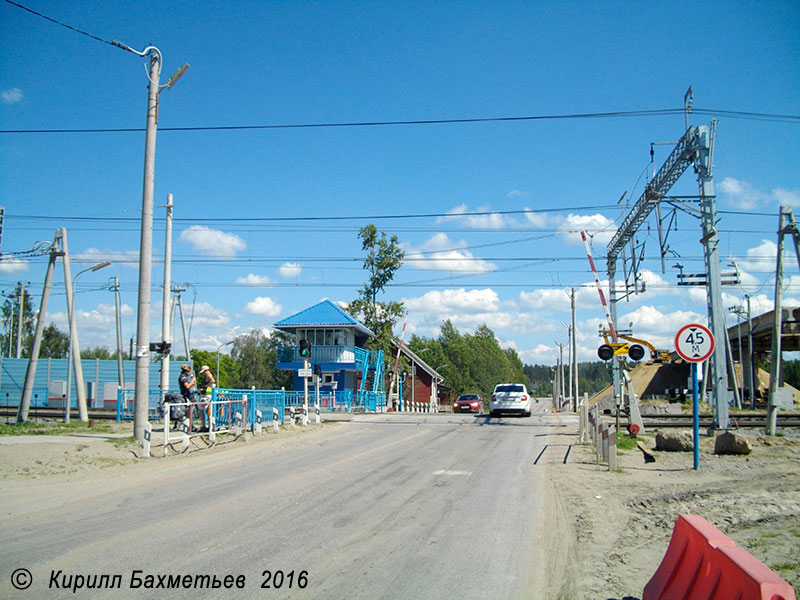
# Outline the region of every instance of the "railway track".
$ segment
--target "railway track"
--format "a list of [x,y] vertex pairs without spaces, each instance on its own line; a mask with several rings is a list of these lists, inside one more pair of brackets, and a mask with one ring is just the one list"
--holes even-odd
[[[692,428],[692,415],[654,415],[646,416],[642,415],[643,423],[646,428]],[[766,427],[766,413],[729,414],[729,421],[732,428],[755,429]],[[777,413],[777,428],[793,428],[800,427],[800,413]],[[701,428],[709,428],[712,424],[712,415],[700,415],[699,422]]]
[[[34,421],[37,419],[63,419],[64,415],[64,410],[47,407],[30,407],[28,415],[29,420]],[[116,411],[106,410],[90,409],[88,412],[89,419],[102,420],[116,420]],[[9,418],[15,419],[17,414],[17,407],[0,407],[0,417],[4,418],[7,423]],[[79,420],[78,409],[71,409],[70,416],[70,420]]]

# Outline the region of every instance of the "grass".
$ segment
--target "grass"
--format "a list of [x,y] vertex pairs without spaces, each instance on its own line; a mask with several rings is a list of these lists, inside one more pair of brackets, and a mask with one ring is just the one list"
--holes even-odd
[[623,435],[616,436],[616,444],[618,450],[631,450],[635,448],[638,440],[627,435]]
[[108,433],[112,431],[110,424],[95,422],[93,426],[86,422],[75,421],[67,424],[63,423],[33,423],[29,422],[8,424],[0,424],[0,435],[14,436],[15,435],[58,435],[74,433]]
[[110,438],[105,441],[112,444],[118,448],[123,448],[136,443],[136,440],[134,436],[128,436],[130,437],[118,438]]

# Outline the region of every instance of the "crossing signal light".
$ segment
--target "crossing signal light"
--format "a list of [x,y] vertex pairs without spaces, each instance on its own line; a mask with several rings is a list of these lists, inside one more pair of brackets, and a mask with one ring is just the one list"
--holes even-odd
[[598,355],[601,360],[606,361],[611,359],[614,354],[614,350],[611,346],[607,344],[602,344],[598,349]]
[[637,344],[617,343],[612,344],[604,344],[599,347],[597,352],[600,359],[606,361],[610,360],[615,355],[627,355],[631,360],[638,361],[643,358],[645,353],[643,347]]
[[311,346],[305,339],[301,339],[299,343],[299,354],[301,358],[306,359],[311,356]]
[[317,377],[321,377],[322,375],[322,371],[321,364],[318,363],[314,365],[314,373]]
[[171,343],[163,341],[162,342],[152,343],[149,344],[149,350],[152,352],[156,352],[160,354],[169,354],[171,349]]

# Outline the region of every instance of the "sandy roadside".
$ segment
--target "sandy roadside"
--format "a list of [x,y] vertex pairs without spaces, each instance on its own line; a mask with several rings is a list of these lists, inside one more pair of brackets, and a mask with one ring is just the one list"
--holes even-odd
[[[700,469],[692,470],[692,453],[656,452],[656,463],[645,464],[642,453],[637,449],[619,452],[617,472],[608,472],[606,465],[598,466],[591,446],[574,446],[567,462],[552,460],[547,466],[553,494],[548,500],[550,514],[561,511],[564,516],[552,519],[561,526],[568,525],[562,537],[570,542],[565,569],[562,557],[554,557],[554,570],[566,572],[560,585],[551,586],[552,597],[560,599],[590,598],[615,599],[641,598],[643,588],[661,562],[678,515],[686,513],[702,516],[777,573],[797,590],[800,581],[800,438],[768,437],[754,431],[743,432],[754,447],[750,456],[718,456],[713,454],[713,438],[702,437]],[[653,436],[642,438],[651,449],[654,445]]]

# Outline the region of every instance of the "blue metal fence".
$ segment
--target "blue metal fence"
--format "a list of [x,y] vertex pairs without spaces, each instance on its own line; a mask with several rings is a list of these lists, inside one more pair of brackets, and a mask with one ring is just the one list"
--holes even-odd
[[[301,408],[304,403],[304,391],[238,389],[214,388],[211,397],[213,402],[228,400],[240,401],[247,400],[247,411],[246,418],[248,423],[256,423],[256,410],[262,411],[262,422],[272,422],[274,413],[273,408],[277,409],[278,419],[283,422],[287,408]],[[386,396],[384,392],[354,392],[350,390],[333,392],[319,392],[319,410],[326,412],[351,412],[355,411],[378,412],[385,407]],[[118,393],[117,412],[117,421],[134,419],[134,401],[135,395],[133,389],[120,389]],[[158,389],[150,389],[149,395],[148,420],[162,420],[159,405],[162,392]],[[316,402],[315,391],[309,390],[308,399],[309,410],[313,410]],[[220,423],[228,416],[220,415],[216,422]],[[173,390],[169,393],[179,393]]]

